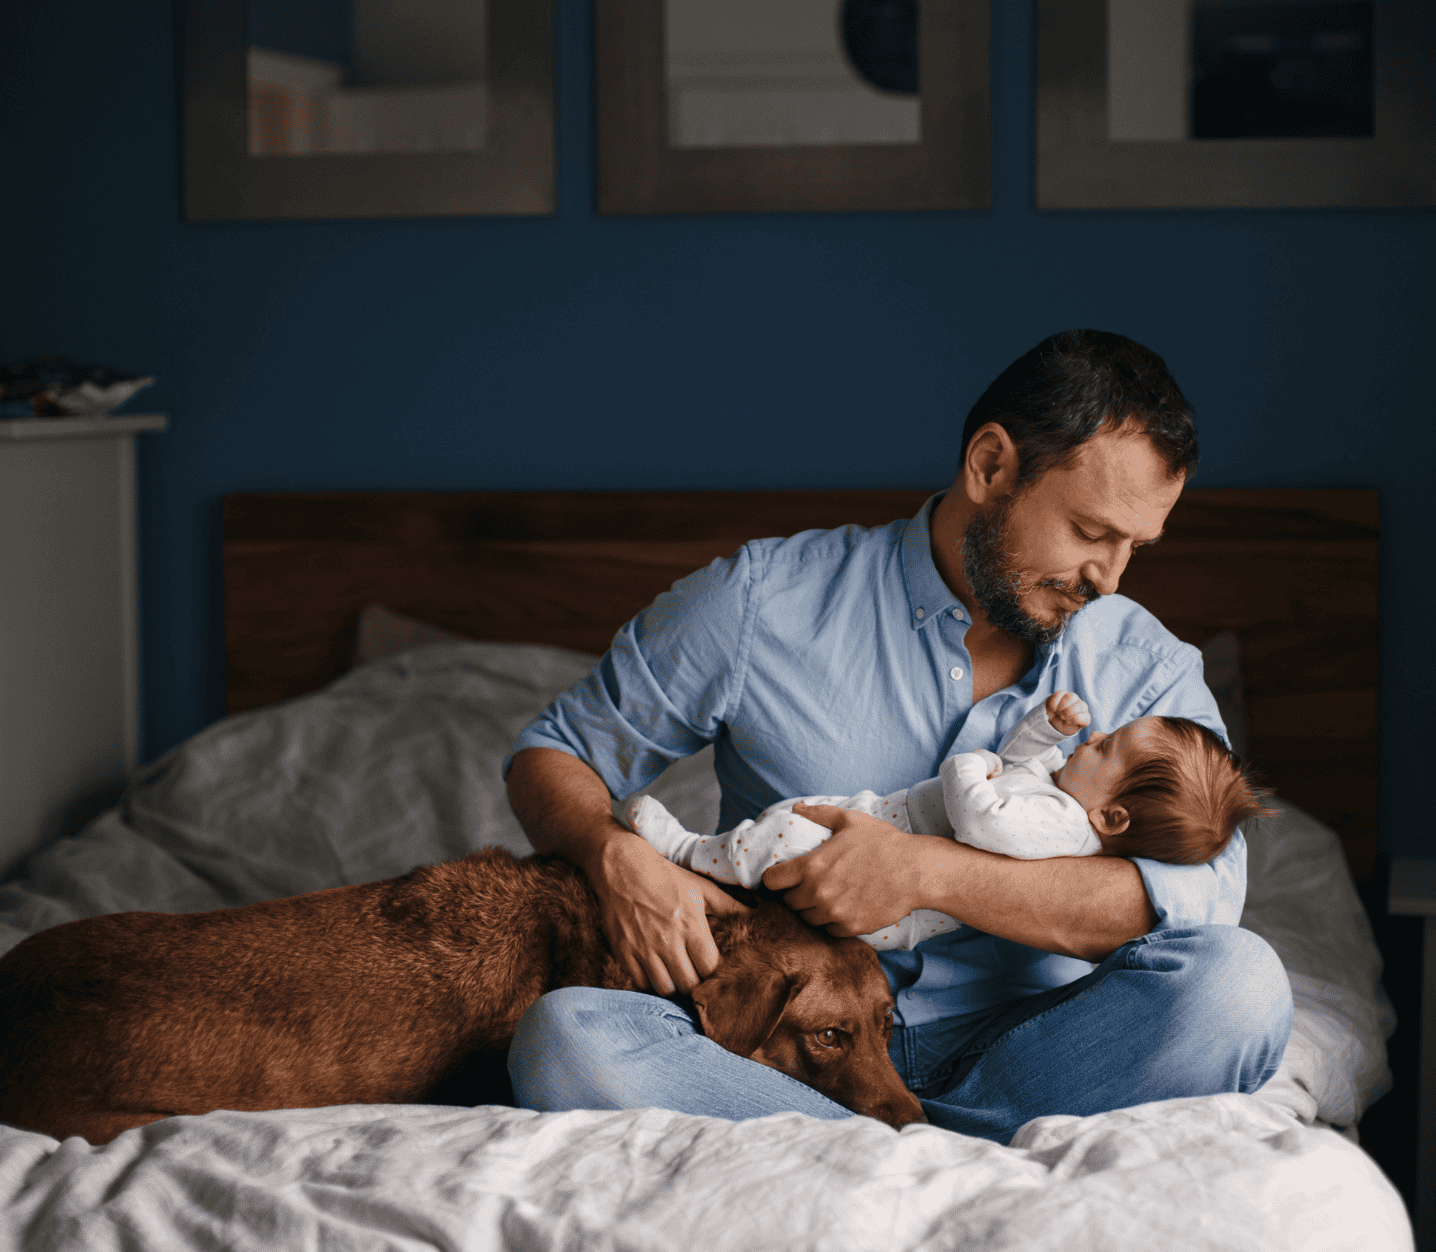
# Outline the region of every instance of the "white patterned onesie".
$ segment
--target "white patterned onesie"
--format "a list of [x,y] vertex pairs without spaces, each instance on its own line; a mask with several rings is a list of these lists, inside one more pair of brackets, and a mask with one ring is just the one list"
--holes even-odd
[[[945,759],[937,776],[883,798],[866,789],[850,797],[812,796],[783,800],[727,832],[704,836],[687,831],[651,796],[636,797],[628,807],[628,824],[668,859],[723,883],[757,887],[768,867],[811,851],[833,835],[830,830],[791,812],[794,803],[833,805],[874,815],[909,833],[952,837],[981,849],[1023,859],[1096,854],[1102,847],[1079,802],[1054,785],[1051,776],[1065,761],[1057,746],[1066,736],[1052,727],[1041,704],[1022,719],[997,754],[981,749]],[[879,950],[915,947],[922,940],[958,928],[958,921],[935,910],[919,909],[863,939]]]

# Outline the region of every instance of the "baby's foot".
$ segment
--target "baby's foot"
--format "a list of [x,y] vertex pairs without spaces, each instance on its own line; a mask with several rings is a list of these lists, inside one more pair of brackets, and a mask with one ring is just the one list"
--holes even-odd
[[648,795],[635,796],[628,806],[626,814],[629,826],[667,859],[680,863],[680,854],[694,837],[673,817],[662,803]]

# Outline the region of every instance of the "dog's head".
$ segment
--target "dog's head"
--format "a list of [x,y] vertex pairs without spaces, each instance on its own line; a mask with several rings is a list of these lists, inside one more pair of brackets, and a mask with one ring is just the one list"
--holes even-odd
[[893,1001],[875,950],[858,939],[839,939],[811,927],[780,904],[765,902],[743,917],[715,920],[714,933],[724,957],[715,973],[696,987],[691,995],[705,1034],[723,1047],[790,1075],[851,1110],[898,1127],[923,1118],[921,1106],[898,1076],[889,1056]]

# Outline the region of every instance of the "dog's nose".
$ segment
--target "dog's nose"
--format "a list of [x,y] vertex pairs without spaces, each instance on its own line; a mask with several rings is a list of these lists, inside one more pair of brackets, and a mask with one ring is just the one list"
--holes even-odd
[[885,1101],[871,1115],[896,1129],[900,1129],[906,1125],[919,1123],[929,1124],[918,1100],[904,1089],[903,1097],[894,1097]]

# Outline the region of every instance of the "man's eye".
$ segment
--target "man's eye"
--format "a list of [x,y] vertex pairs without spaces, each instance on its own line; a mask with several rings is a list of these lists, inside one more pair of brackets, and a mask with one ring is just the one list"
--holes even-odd
[[839,1031],[833,1028],[829,1028],[818,1032],[815,1036],[816,1039],[822,1046],[830,1048],[838,1046],[839,1040]]
[[1075,530],[1079,537],[1086,542],[1090,543],[1094,543],[1098,541],[1098,537],[1087,533],[1079,527],[1076,527]]

